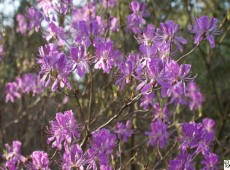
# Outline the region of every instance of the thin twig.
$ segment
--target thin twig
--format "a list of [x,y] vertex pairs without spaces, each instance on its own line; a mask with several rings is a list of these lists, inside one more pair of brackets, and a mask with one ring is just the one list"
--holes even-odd
[[127,153],[136,149],[145,144],[148,140],[148,138],[146,139],[142,142],[139,144],[138,144],[127,150],[123,151],[123,153]]
[[156,169],[160,162],[166,158],[176,145],[177,144],[176,140],[173,145],[168,151],[156,164],[153,169],[154,170]]
[[[203,60],[204,60],[206,67],[207,70],[210,78],[211,80],[212,88],[213,88],[216,100],[219,111],[219,116],[222,121],[220,129],[218,136],[218,140],[220,140],[222,135],[223,130],[227,120],[227,118],[225,118],[224,110],[223,110],[220,98],[218,94],[216,83],[211,70],[211,66],[207,59],[206,60],[206,56],[205,53],[201,50],[203,49],[199,48],[200,51],[202,55],[201,55]],[[214,147],[214,153],[217,148],[217,142]]]
[[185,54],[176,61],[177,62],[184,58],[185,57],[190,54],[197,48],[199,44],[197,45],[191,50],[189,52]]
[[85,121],[84,116],[82,110],[82,108],[77,95],[77,90],[74,90],[74,96],[78,106],[80,115],[81,115],[82,120],[84,123],[85,125]]
[[91,135],[90,131],[87,129],[86,132],[86,134],[83,140],[80,145],[81,148],[83,148],[88,140],[88,139]]
[[218,43],[221,44],[222,43],[224,39],[227,35],[230,30],[230,26],[228,26],[227,30],[225,32]]
[[134,160],[137,155],[137,151],[129,160],[126,164],[124,168],[125,169],[130,163],[130,162]]
[[93,74],[91,68],[90,69],[90,75],[89,73],[90,77],[90,88],[89,101],[89,105],[88,120],[88,129],[90,129],[91,116],[92,112],[91,114],[92,110],[92,106],[93,92]]
[[121,109],[120,109],[118,113],[111,118],[105,123],[96,129],[97,130],[98,130],[108,125],[109,124],[121,114],[123,110],[135,102],[140,98],[142,94],[141,93],[139,94],[135,97],[129,102],[123,105]]
[[201,50],[203,49],[199,48],[202,55],[201,55],[203,60],[204,60],[206,67],[207,70],[211,80],[212,85],[216,99],[219,110],[219,114],[220,118],[222,118],[223,120],[224,116],[224,111],[223,111],[219,96],[218,94],[215,80],[212,74],[211,68],[210,63],[209,65],[207,58],[206,60],[205,53]]

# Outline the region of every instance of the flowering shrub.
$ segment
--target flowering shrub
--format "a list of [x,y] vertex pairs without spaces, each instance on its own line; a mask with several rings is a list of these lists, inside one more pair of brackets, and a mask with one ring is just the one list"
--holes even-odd
[[[72,0],[51,1],[47,0],[39,0],[35,6],[30,7],[25,14],[18,14],[16,18],[17,22],[16,32],[25,36],[41,33],[45,44],[37,48],[35,60],[36,73],[26,73],[12,81],[7,83],[5,89],[5,103],[15,103],[24,96],[32,94],[35,98],[39,96],[38,104],[42,97],[61,94],[66,97],[62,100],[62,105],[67,105],[69,101],[74,99],[74,105],[68,105],[67,110],[60,106],[52,114],[57,113],[47,125],[45,143],[44,151],[34,151],[26,157],[21,154],[21,142],[14,140],[11,146],[6,144],[4,149],[2,169],[42,169],[46,170],[54,168],[67,170],[72,169],[100,169],[104,170],[117,169],[126,169],[133,162],[141,162],[141,169],[155,169],[159,168],[170,169],[218,169],[219,159],[212,149],[215,144],[215,119],[201,117],[204,98],[198,86],[195,82],[197,75],[192,72],[192,64],[183,59],[206,43],[209,48],[216,48],[215,37],[221,33],[217,18],[205,16],[194,18],[193,25],[188,26],[187,36],[194,37],[194,42],[183,34],[180,25],[173,20],[167,20],[154,25],[148,18],[153,14],[149,11],[148,4],[134,0],[124,7],[130,11],[124,22],[120,17],[120,0],[102,0],[98,3],[90,1],[81,6],[76,6]],[[131,37],[136,44],[134,49],[124,49],[122,40],[114,38],[119,35]],[[191,119],[179,117],[180,108],[184,108],[183,113],[187,110],[198,112],[199,115],[194,114]],[[0,59],[4,55],[4,51],[0,43]],[[196,44],[188,51],[189,45]],[[41,107],[41,114],[46,107]],[[199,162],[202,165],[196,166]],[[177,153],[173,152],[176,148]],[[108,84],[104,83],[109,80]]]

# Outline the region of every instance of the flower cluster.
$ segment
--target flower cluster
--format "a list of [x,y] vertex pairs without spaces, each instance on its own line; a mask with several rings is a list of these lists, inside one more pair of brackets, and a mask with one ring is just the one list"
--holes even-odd
[[[97,170],[98,165],[100,165],[100,169],[112,169],[110,162],[110,158],[114,157],[113,153],[116,146],[116,135],[112,134],[109,130],[105,128],[92,132],[92,138],[89,142],[88,149],[84,152],[78,144],[74,144],[79,136],[79,134],[76,130],[79,126],[73,117],[73,113],[71,111],[67,111],[63,114],[59,113],[56,114],[56,120],[50,122],[51,127],[52,137],[48,138],[48,143],[53,142],[52,145],[61,150],[63,140],[64,142],[64,152],[62,156],[62,169],[69,169],[73,168],[84,169],[85,166],[89,169]],[[205,159],[201,162],[204,170],[209,169],[217,169],[218,159],[217,154],[211,153],[210,146],[214,137],[214,121],[211,119],[205,118],[202,123],[182,123],[182,136],[179,140],[180,144],[179,148],[183,152],[175,159],[170,161],[168,169],[194,169],[194,165],[193,161],[197,154],[202,153]],[[6,160],[4,166],[5,168],[14,169],[25,166],[28,169],[40,169],[49,170],[50,163],[48,154],[42,151],[34,151],[27,160],[20,152],[21,148],[21,142],[14,140],[12,146],[5,145],[6,150],[2,157]],[[151,132],[145,132],[149,137],[149,143],[155,147],[163,148],[167,143],[169,135],[167,131],[167,125],[159,119],[152,122],[151,127]],[[130,121],[128,121],[125,127],[123,123],[118,123],[115,131],[118,135],[118,138],[123,139],[124,143],[132,134]],[[190,150],[194,149],[196,150],[194,152],[190,152]]]
[[[161,89],[161,97],[166,98],[166,97],[171,98],[170,103],[180,104],[184,105],[187,104],[189,99],[192,98],[190,103],[190,109],[197,109],[202,102],[202,97],[199,91],[194,83],[189,86],[187,87],[187,82],[190,82],[194,79],[191,75],[191,64],[180,64],[172,58],[171,53],[173,49],[173,43],[181,52],[183,47],[179,44],[186,44],[187,42],[185,39],[177,35],[179,30],[179,26],[172,21],[167,21],[160,24],[160,28],[156,28],[151,24],[144,28],[142,34],[137,35],[137,40],[140,44],[140,53],[134,54],[136,55],[130,54],[126,60],[119,62],[118,67],[120,73],[116,82],[123,89],[126,84],[130,83],[130,80],[136,80],[138,84],[136,88],[138,90],[140,90],[143,95],[141,105],[146,109],[150,106],[152,106],[154,98],[159,97],[156,94],[156,90]],[[191,89],[193,84],[195,93],[187,95],[186,91],[189,91],[189,87]],[[194,99],[198,99],[198,95],[200,99],[196,104]]]
[[161,148],[166,147],[164,146],[168,143],[167,142],[169,135],[167,131],[167,125],[165,123],[158,119],[158,120],[152,122],[151,125],[151,132],[145,132],[145,134],[149,136],[149,142],[153,147],[157,147]]
[[3,157],[6,161],[4,167],[6,169],[10,169],[15,170],[19,167],[21,166],[19,165],[25,163],[26,159],[25,157],[21,155],[21,142],[19,141],[13,141],[11,147],[9,144],[5,144],[5,150],[3,156]]
[[[64,114],[60,113],[56,113],[55,121],[50,121],[50,127],[47,133],[52,136],[47,139],[47,143],[56,148],[60,151],[64,151],[62,155],[61,162],[62,169],[67,170],[74,168],[77,168],[83,170],[85,166],[89,169],[97,170],[98,165],[100,165],[100,169],[111,169],[110,160],[113,154],[114,150],[116,146],[116,135],[109,132],[109,130],[104,128],[96,131],[92,131],[92,139],[88,143],[88,148],[84,151],[77,142],[80,136],[80,127],[75,119],[72,110],[68,111],[65,111]],[[21,142],[17,141],[13,141],[12,146],[5,144],[5,153],[1,156],[5,159],[4,168],[11,169],[13,170],[25,167],[27,169],[38,170],[36,169],[50,170],[50,162],[48,154],[43,151],[35,151],[27,158],[21,155]],[[130,122],[128,122],[127,125],[128,130],[121,135],[125,138],[129,137],[132,132],[129,128],[131,128]]]
[[187,87],[186,90],[186,94],[187,92],[186,96],[190,99],[188,99],[190,110],[193,110],[198,108],[201,107],[202,103],[204,100],[202,95],[199,90],[199,89],[196,84],[197,83],[191,82],[190,82]]
[[213,153],[208,153],[210,154],[204,155],[205,161],[204,159],[201,163],[203,166],[203,170],[207,170],[211,169],[214,170],[218,170],[218,157],[217,155]]
[[43,87],[39,76],[37,74],[33,74],[29,73],[28,74],[24,74],[21,78],[16,78],[16,80],[12,82],[7,83],[6,86],[6,96],[5,100],[7,104],[7,102],[12,102],[12,104],[15,100],[16,99],[21,97],[21,94],[25,93],[26,94],[32,93],[33,95],[38,94],[39,94],[43,91]]
[[50,170],[49,165],[49,161],[48,154],[42,151],[34,151],[31,155],[32,162],[28,164],[27,168],[32,170],[36,170],[40,169],[45,170]]
[[[79,144],[75,144],[78,140],[80,136],[80,131],[79,126],[74,116],[72,111],[65,111],[64,114],[60,113],[56,113],[55,120],[50,122],[50,127],[48,133],[52,136],[47,139],[48,144],[52,143],[52,147],[56,147],[59,150],[61,150],[64,143],[64,153],[62,157],[62,168],[65,169],[77,168],[82,169],[86,166],[88,169],[92,169],[96,170],[98,164],[102,167],[106,168],[110,168],[110,157],[112,156],[114,149],[116,145],[116,135],[109,132],[109,130],[104,128],[97,131],[92,131],[92,139],[93,140],[89,141],[88,149],[84,152]],[[127,130],[126,134],[123,134],[124,137],[130,136],[132,130]],[[130,123],[127,123],[127,128],[131,127]],[[99,160],[99,162],[96,161]]]
[[85,163],[85,159],[84,154],[81,148],[78,144],[75,144],[70,147],[69,146],[65,146],[65,151],[62,158],[62,169],[65,170],[70,170],[68,169],[73,168],[75,167],[81,169],[79,170],[83,170],[83,166]]
[[[111,69],[116,65],[116,58],[120,57],[120,52],[114,48],[113,42],[109,40],[104,38],[104,31],[110,28],[112,32],[117,30],[117,19],[111,16],[110,22],[108,23],[103,20],[100,16],[95,16],[97,11],[94,11],[95,3],[88,3],[85,8],[79,9],[73,9],[73,16],[71,24],[68,28],[58,26],[57,22],[44,12],[43,14],[45,18],[49,17],[48,22],[48,31],[44,33],[44,35],[48,43],[51,41],[55,43],[49,43],[44,46],[39,48],[39,57],[37,61],[41,68],[39,74],[42,78],[43,84],[46,88],[51,83],[49,82],[54,81],[52,85],[52,91],[55,91],[59,85],[62,87],[68,87],[70,90],[70,84],[68,80],[68,77],[72,72],[76,72],[82,78],[85,74],[85,73],[89,71],[89,65],[94,64],[94,69],[102,69],[104,72],[109,73]],[[61,46],[66,46],[70,52],[67,54],[62,50]],[[82,15],[81,10],[85,10],[84,11],[88,15],[84,17],[78,15]],[[52,11],[54,7],[51,5],[45,4],[50,8],[48,9]],[[30,22],[35,22],[33,18]],[[92,10],[88,13],[85,11]],[[82,18],[82,20],[76,19],[77,18]],[[71,44],[68,42],[73,42]],[[116,1],[112,2],[115,3]],[[63,11],[64,9],[60,10]]]
[[[111,39],[107,37],[109,32],[117,30],[117,19],[111,15],[104,18],[101,16],[97,15],[97,7],[95,3],[89,2],[85,4],[82,8],[72,8],[71,18],[70,22],[63,25],[58,24],[56,19],[55,12],[66,15],[70,6],[74,6],[72,1],[65,1],[58,3],[43,1],[39,1],[38,9],[31,7],[28,11],[27,17],[30,22],[29,28],[35,27],[37,31],[40,27],[41,20],[47,22],[47,31],[44,31],[44,36],[47,41],[45,46],[39,48],[39,57],[37,61],[41,68],[39,73],[44,87],[48,87],[52,82],[52,91],[56,91],[59,85],[63,87],[71,88],[68,78],[72,72],[76,72],[82,78],[91,68],[103,70],[106,73],[110,73],[114,69],[118,69],[117,78],[115,84],[120,85],[121,89],[132,81],[138,83],[136,90],[141,90],[143,97],[141,105],[146,109],[153,104],[153,100],[160,96],[155,94],[157,89],[161,89],[161,97],[166,98],[170,98],[170,103],[185,105],[189,104],[191,110],[198,108],[203,100],[202,96],[195,84],[186,85],[194,79],[191,74],[191,64],[179,64],[174,55],[177,50],[183,51],[182,45],[187,44],[187,40],[179,35],[180,27],[174,21],[170,20],[160,23],[160,27],[158,28],[151,24],[146,25],[146,21],[143,18],[149,15],[146,4],[135,0],[130,3],[130,7],[132,12],[127,18],[127,29],[135,33],[135,37],[140,45],[139,51],[129,54],[127,57],[118,50]],[[217,19],[212,19],[209,24],[207,16],[200,19],[196,19],[196,24],[190,28],[192,33],[198,33],[209,37],[213,35],[217,35]],[[103,7],[113,7],[118,3],[114,0],[109,1],[102,1]],[[18,25],[25,25],[22,18]],[[199,42],[204,40],[199,37]],[[195,37],[195,44],[198,42]],[[189,89],[194,89],[192,93]]]
[[128,30],[130,30],[134,33],[136,34],[141,33],[141,29],[146,22],[146,21],[142,18],[150,16],[149,15],[149,13],[147,11],[147,7],[146,3],[139,3],[139,2],[135,0],[130,3],[130,8],[132,12],[132,14],[130,14],[127,18],[127,26]]
[[210,21],[207,16],[203,16],[199,18],[195,18],[195,22],[194,25],[189,25],[189,27],[188,28],[191,33],[195,34],[194,39],[194,43],[197,45],[203,40],[207,39],[209,41],[211,48],[214,48],[215,46],[214,35],[219,35],[220,33],[219,29],[218,31],[217,22],[218,22],[217,18],[212,17]]
[[70,84],[68,80],[67,81],[67,76],[69,75],[72,70],[72,68],[69,62],[67,61],[66,54],[62,52],[61,53],[58,51],[58,47],[54,44],[49,44],[44,47],[45,48],[41,47],[39,49],[40,57],[37,62],[41,65],[41,69],[39,74],[42,75],[41,81],[44,86],[46,87],[50,84],[53,79],[54,81],[52,85],[52,91],[55,91],[58,87],[59,83],[61,87],[65,87],[66,85],[69,89],[70,88]]
[[51,126],[48,131],[48,133],[52,136],[50,137],[49,137],[47,141],[48,143],[52,143],[52,147],[56,147],[59,150],[61,150],[63,145],[61,144],[64,143],[64,145],[69,144],[70,144],[73,139],[77,140],[80,136],[79,132],[80,128],[80,125],[78,125],[73,113],[72,110],[68,110],[70,111],[65,111],[64,114],[60,113],[57,113],[54,121],[50,121],[50,126]]
[[90,147],[87,152],[88,159],[87,162],[88,166],[86,166],[90,169],[96,169],[96,160],[98,159],[100,163],[101,169],[106,169],[104,168],[110,169],[110,165],[109,160],[113,153],[116,142],[116,135],[112,134],[111,134],[109,130],[103,128],[98,131],[93,132],[92,135],[92,140],[90,144]]
[[117,135],[118,133],[118,139],[122,139],[123,142],[126,142],[128,139],[128,137],[131,137],[133,133],[133,130],[130,128],[132,128],[132,124],[131,121],[127,121],[125,126],[123,123],[119,122],[117,122],[116,127],[116,129],[114,130]]
[[208,152],[210,152],[209,147],[212,141],[213,141],[214,133],[214,121],[211,119],[204,119],[203,122],[203,124],[199,123],[191,122],[193,123],[183,123],[182,126],[182,135],[181,140],[180,138],[181,143],[179,148],[184,152],[188,150],[186,149],[192,149],[196,148],[196,153],[203,152],[201,153],[205,155]]
[[[205,160],[201,162],[204,166],[203,170],[204,169],[217,169],[218,163],[218,158],[216,154],[212,153],[210,148],[213,142],[214,138],[214,127],[215,123],[214,120],[208,118],[204,118],[206,119],[203,119],[202,123],[197,123],[193,122],[189,123],[183,123],[182,126],[182,135],[180,139],[179,140],[180,144],[179,148],[182,152],[182,154],[178,156],[178,158],[171,161],[170,160],[169,169],[174,169],[174,167],[178,167],[180,169],[194,169],[193,164],[192,162],[194,157],[200,153],[204,156]],[[193,153],[189,151],[194,150]]]
[[8,169],[13,170],[20,169],[24,167],[27,169],[36,170],[40,169],[45,170],[50,170],[49,165],[49,161],[48,154],[42,151],[34,151],[29,157],[29,158],[24,157],[21,153],[21,142],[19,141],[13,141],[11,146],[7,144],[5,144],[5,148],[4,153],[2,156],[6,161],[4,165],[3,169]]
[[26,35],[26,34],[28,30],[28,25],[26,19],[26,17],[22,14],[17,14],[16,19],[18,23],[18,28],[17,26],[16,32],[18,32],[24,35]]
[[42,12],[41,12],[35,8],[33,7],[31,7],[28,9],[27,16],[26,16],[30,22],[28,28],[29,29],[35,28],[35,31],[38,31],[41,25],[41,22],[43,17]]

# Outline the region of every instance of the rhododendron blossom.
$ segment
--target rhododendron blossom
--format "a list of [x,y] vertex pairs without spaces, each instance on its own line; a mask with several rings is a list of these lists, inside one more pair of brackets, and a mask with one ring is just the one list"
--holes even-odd
[[70,144],[73,139],[77,139],[80,137],[79,130],[80,127],[74,117],[72,110],[68,111],[65,111],[63,115],[62,113],[57,113],[55,119],[55,120],[50,122],[50,127],[48,131],[48,133],[52,136],[50,137],[49,137],[47,141],[48,143],[52,143],[52,147],[57,147],[57,149],[61,150],[63,145],[61,144]]

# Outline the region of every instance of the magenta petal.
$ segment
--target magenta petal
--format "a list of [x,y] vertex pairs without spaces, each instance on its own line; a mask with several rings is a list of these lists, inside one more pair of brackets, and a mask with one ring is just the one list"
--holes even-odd
[[147,82],[147,80],[146,80],[142,82],[137,86],[136,90],[140,90]]
[[187,40],[181,37],[176,37],[177,41],[181,42],[183,44],[187,44]]
[[214,48],[215,46],[215,41],[213,36],[212,35],[208,35],[207,38],[211,46],[211,48]]
[[145,85],[141,91],[143,94],[147,93],[150,89],[152,87],[152,83],[149,83]]
[[57,77],[52,86],[52,89],[51,89],[53,92],[56,91],[56,90],[58,86],[58,81],[59,81]]
[[162,86],[161,92],[161,96],[164,98],[168,97],[167,96],[167,88],[163,87]]

